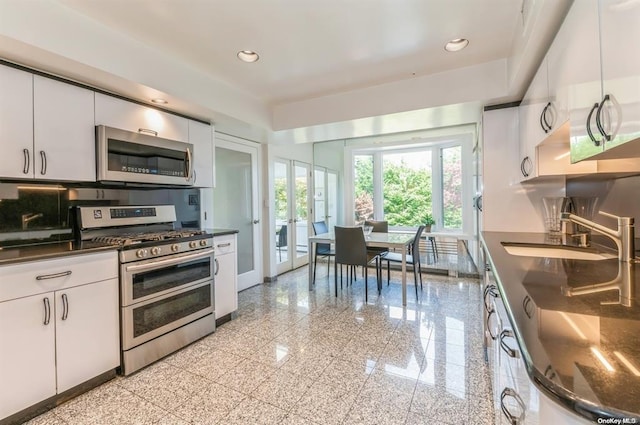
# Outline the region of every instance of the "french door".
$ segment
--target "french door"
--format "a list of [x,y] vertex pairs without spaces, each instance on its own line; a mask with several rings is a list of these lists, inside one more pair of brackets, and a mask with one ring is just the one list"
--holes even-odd
[[252,144],[236,142],[224,139],[231,136],[216,136],[215,159],[216,185],[214,192],[214,222],[216,228],[238,229],[237,245],[238,291],[251,287],[262,282],[260,238],[261,230],[260,226],[258,168],[258,148]]
[[314,217],[314,221],[325,221],[329,230],[333,230],[337,220],[337,201],[338,177],[337,172],[323,167],[316,166],[314,169],[314,209],[313,213]]
[[274,165],[275,205],[275,212],[274,216],[276,232],[274,238],[277,273],[280,274],[307,264],[309,260],[308,251],[308,240],[310,225],[310,197],[311,165],[296,161],[277,159]]

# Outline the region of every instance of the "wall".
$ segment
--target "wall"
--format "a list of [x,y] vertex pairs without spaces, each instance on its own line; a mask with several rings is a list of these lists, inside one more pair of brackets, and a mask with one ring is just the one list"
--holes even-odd
[[[600,175],[599,178],[595,177],[589,177],[567,181],[567,196],[572,197],[598,197],[597,211],[603,211],[620,216],[627,216],[634,217],[636,221],[640,220],[640,176],[635,176],[616,179],[604,179]],[[617,224],[615,220],[595,213],[593,220],[608,227],[615,228]],[[636,222],[636,238],[640,235],[640,225]]]

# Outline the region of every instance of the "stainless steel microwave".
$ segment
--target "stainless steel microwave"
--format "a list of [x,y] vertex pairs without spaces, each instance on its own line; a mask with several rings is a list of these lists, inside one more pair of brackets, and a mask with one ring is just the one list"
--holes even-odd
[[97,180],[104,182],[120,182],[150,184],[193,186],[193,144],[161,138],[145,134],[132,132],[100,125],[96,128]]

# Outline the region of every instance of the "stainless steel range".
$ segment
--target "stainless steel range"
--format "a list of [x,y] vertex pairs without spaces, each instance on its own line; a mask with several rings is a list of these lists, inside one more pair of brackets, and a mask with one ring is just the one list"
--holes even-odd
[[173,230],[173,224],[176,219],[175,208],[172,204],[156,206],[76,207],[77,235],[84,241],[102,242],[119,246],[120,276],[122,373],[127,375],[208,334],[215,330],[214,299],[214,252],[212,235],[198,230]]

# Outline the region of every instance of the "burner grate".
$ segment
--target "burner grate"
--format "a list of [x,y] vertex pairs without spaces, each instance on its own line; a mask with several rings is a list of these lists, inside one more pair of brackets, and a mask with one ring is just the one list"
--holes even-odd
[[186,238],[203,234],[206,232],[199,230],[171,230],[173,231],[145,233],[112,235],[102,236],[93,238],[92,241],[114,245],[125,246],[145,242],[159,241]]

